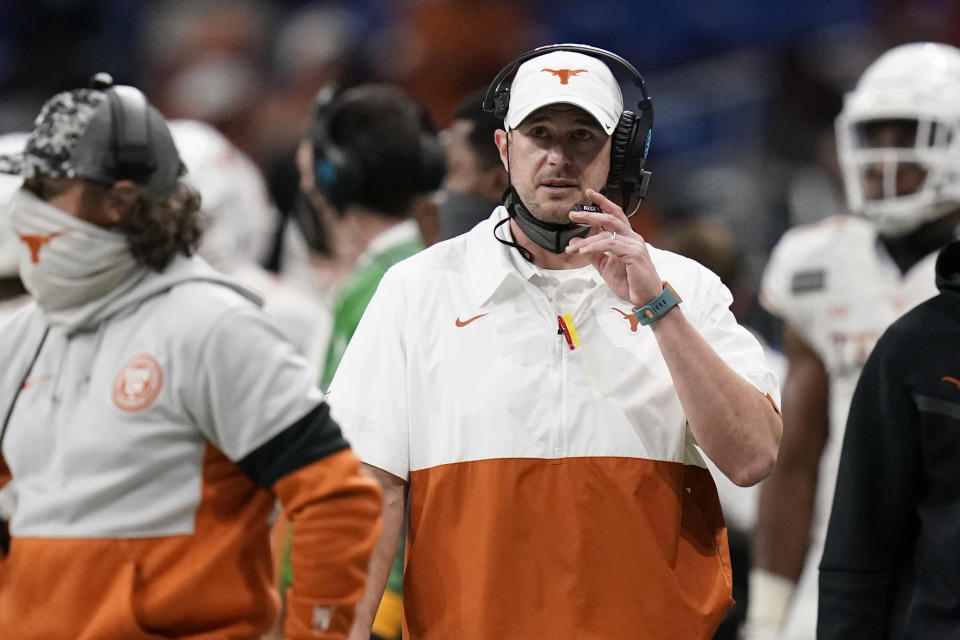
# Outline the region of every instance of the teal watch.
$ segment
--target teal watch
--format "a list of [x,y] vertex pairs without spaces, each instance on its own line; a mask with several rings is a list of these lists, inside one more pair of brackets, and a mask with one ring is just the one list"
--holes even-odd
[[649,325],[664,315],[675,306],[679,304],[682,300],[668,282],[663,281],[663,291],[655,298],[648,303],[634,310],[633,314],[638,320],[640,325],[644,326]]

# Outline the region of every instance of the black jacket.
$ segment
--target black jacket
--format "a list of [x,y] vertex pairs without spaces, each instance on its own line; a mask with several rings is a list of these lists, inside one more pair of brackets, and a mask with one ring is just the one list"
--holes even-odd
[[960,638],[960,241],[943,248],[937,260],[937,283],[940,294],[915,308],[889,327],[878,343],[865,366],[853,398],[842,451],[837,486],[820,570],[817,639],[913,638],[931,640]]

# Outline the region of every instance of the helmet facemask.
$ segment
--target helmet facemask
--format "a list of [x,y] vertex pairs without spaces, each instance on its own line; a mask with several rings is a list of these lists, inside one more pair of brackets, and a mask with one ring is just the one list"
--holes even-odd
[[893,236],[908,233],[925,222],[935,219],[957,207],[960,202],[960,133],[956,122],[946,122],[932,118],[884,118],[853,120],[841,115],[837,121],[838,146],[850,209],[872,220],[882,234]]

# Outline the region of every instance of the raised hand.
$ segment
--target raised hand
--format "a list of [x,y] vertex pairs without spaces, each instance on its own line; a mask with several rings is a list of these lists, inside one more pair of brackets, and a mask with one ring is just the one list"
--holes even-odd
[[644,238],[633,230],[627,218],[620,207],[595,190],[588,189],[585,194],[604,212],[572,211],[569,216],[572,221],[589,225],[598,229],[586,237],[570,240],[566,253],[578,253],[588,257],[609,287],[617,296],[638,306],[646,304],[661,293],[663,289],[662,283],[649,255]]

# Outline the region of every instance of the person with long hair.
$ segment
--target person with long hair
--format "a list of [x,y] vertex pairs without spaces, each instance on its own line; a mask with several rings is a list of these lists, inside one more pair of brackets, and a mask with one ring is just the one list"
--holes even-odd
[[0,558],[0,625],[6,638],[173,638],[200,637],[260,638],[278,614],[269,528],[277,499],[293,527],[292,565],[297,582],[288,597],[287,638],[340,638],[352,624],[354,604],[363,593],[368,559],[379,530],[380,489],[364,475],[316,387],[316,374],[260,308],[257,295],[213,269],[194,253],[201,236],[200,197],[182,178],[185,170],[165,120],[138,90],[97,76],[91,88],[60,92],[45,103],[21,154],[0,157],[0,169],[24,178],[10,202],[10,222],[19,242],[19,276],[34,301],[12,318],[0,337],[0,521],[6,534]]

